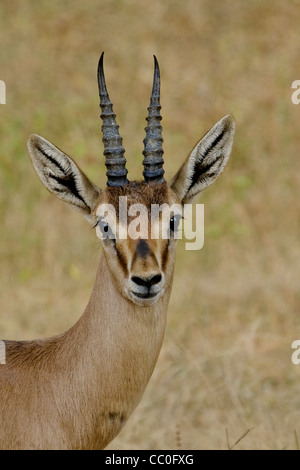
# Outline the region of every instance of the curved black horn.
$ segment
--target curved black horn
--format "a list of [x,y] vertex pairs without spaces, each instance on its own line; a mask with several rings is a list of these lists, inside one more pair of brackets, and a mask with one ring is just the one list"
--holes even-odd
[[103,61],[104,51],[100,58],[98,68],[98,81],[101,112],[102,110],[101,118],[103,122],[102,129],[103,134],[104,154],[106,158],[105,164],[107,168],[107,186],[122,186],[128,183],[127,177],[126,160],[124,156],[125,150],[122,145],[122,139],[118,131],[119,127],[116,121],[116,116],[113,110],[112,104],[109,98],[106,86],[103,68]]
[[162,156],[164,152],[162,148],[163,139],[162,136],[162,127],[160,123],[162,118],[160,114],[160,74],[158,62],[154,55],[154,76],[152,93],[148,110],[148,116],[146,119],[148,124],[145,129],[146,133],[146,136],[144,140],[144,149],[143,153],[144,157],[143,163],[144,167],[143,175],[146,182],[154,181],[160,183],[164,182],[163,176],[164,172],[163,165],[164,161]]

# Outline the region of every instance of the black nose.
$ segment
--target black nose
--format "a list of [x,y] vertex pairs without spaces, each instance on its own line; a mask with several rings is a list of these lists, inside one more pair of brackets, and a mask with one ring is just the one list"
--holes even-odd
[[132,276],[131,280],[135,283],[140,286],[146,287],[149,289],[154,285],[159,283],[160,282],[162,278],[161,274],[157,274],[155,275],[150,277],[144,278],[136,276]]

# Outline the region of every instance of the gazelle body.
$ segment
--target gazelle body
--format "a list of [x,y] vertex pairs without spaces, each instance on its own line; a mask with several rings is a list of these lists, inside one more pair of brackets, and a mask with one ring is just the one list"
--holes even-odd
[[29,140],[28,147],[35,168],[41,180],[50,192],[78,208],[96,228],[96,233],[103,243],[103,251],[91,296],[83,315],[74,326],[64,333],[48,339],[28,341],[6,341],[6,364],[0,364],[0,449],[102,449],[117,435],[138,403],[151,376],[161,348],[165,329],[167,309],[171,291],[175,258],[177,224],[179,215],[173,212],[169,218],[169,238],[153,239],[149,236],[121,239],[111,230],[113,213],[103,211],[103,207],[116,208],[118,234],[124,221],[117,210],[121,195],[127,198],[127,221],[131,220],[130,207],[138,203],[147,208],[147,218],[152,204],[181,205],[191,201],[219,176],[228,160],[233,142],[234,122],[230,116],[226,116],[213,127],[196,146],[171,182],[167,184],[164,179],[160,118],[159,91],[160,82],[158,65],[155,59],[154,81],[147,122],[144,156],[144,181],[130,183],[127,179],[122,141],[105,85],[102,54],[99,64],[98,73],[103,136],[108,177],[107,188],[102,191],[87,178],[72,159],[41,137],[33,134]]

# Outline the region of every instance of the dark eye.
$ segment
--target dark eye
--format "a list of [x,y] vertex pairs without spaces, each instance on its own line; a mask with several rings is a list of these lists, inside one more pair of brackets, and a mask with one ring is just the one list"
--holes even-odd
[[99,227],[101,231],[102,235],[102,239],[115,239],[115,237],[109,225],[105,220],[101,219],[100,219],[97,224]]
[[109,231],[109,225],[107,223],[103,223],[101,226],[102,232],[104,233],[108,233]]
[[180,223],[181,217],[180,215],[174,215],[170,220],[170,229],[172,232],[176,232],[178,229]]

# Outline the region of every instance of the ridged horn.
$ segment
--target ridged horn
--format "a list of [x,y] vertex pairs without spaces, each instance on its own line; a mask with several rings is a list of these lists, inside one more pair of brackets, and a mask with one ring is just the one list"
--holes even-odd
[[102,52],[99,62],[98,69],[98,81],[101,112],[101,118],[103,122],[102,129],[103,134],[104,154],[106,159],[105,164],[107,168],[107,186],[123,186],[129,182],[127,178],[126,160],[124,156],[125,150],[122,144],[122,139],[118,131],[119,127],[116,122],[116,118],[111,101],[110,101],[106,86],[103,65],[104,52]]
[[154,55],[154,75],[152,92],[148,109],[147,125],[145,129],[146,132],[146,136],[143,142],[144,144],[144,149],[143,153],[144,157],[143,163],[144,167],[143,175],[146,182],[154,181],[158,183],[164,182],[163,176],[164,172],[163,165],[164,161],[162,156],[164,152],[162,148],[163,139],[162,136],[162,127],[160,123],[162,118],[160,114],[161,107],[160,104],[160,73],[157,59]]

